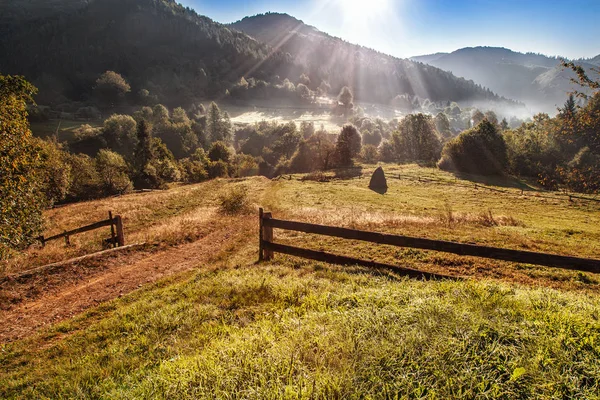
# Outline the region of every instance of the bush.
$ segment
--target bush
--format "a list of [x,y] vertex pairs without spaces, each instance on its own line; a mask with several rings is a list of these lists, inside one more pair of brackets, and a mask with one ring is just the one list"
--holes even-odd
[[224,194],[219,197],[220,211],[223,213],[231,215],[237,214],[249,211],[250,207],[246,187],[242,186],[238,186],[233,188]]
[[458,137],[447,143],[442,152],[442,158],[438,163],[438,167],[445,170],[485,175],[493,175],[502,174],[506,169],[508,162],[506,145],[504,139],[499,133],[495,125],[484,119],[478,126],[462,133]]

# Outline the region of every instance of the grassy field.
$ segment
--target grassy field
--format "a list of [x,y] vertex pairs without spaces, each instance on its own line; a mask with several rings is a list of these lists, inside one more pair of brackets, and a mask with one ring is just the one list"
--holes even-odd
[[[412,166],[385,165],[390,190],[383,196],[366,188],[373,166],[364,166],[364,177],[319,183],[293,176],[275,181],[258,178],[236,181],[219,180],[170,190],[77,204],[48,212],[48,232],[57,232],[96,218],[103,218],[109,209],[124,216],[127,241],[147,241],[163,249],[198,240],[219,224],[225,224],[242,239],[208,262],[199,262],[194,270],[176,274],[99,305],[18,341],[0,345],[0,397],[5,398],[436,398],[600,398],[600,277],[590,274],[361,243],[275,231],[276,241],[467,278],[457,281],[413,281],[389,272],[336,266],[277,255],[273,263],[257,264],[257,216],[253,213],[225,217],[219,210],[219,198],[236,185],[248,188],[252,208],[263,206],[276,217],[425,237],[600,258],[600,205],[536,191],[512,180],[495,180],[492,187],[507,193],[458,186],[472,184],[439,171]],[[64,245],[28,251],[6,268],[8,272],[92,250],[98,238],[88,236],[65,251]]]

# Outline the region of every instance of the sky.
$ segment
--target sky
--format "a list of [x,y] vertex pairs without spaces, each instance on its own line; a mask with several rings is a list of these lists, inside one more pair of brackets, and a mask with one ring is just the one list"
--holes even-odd
[[600,0],[371,0],[257,0],[253,1],[235,0],[177,0],[184,5],[221,23],[234,22],[244,17],[270,11],[287,13],[322,31],[350,42],[366,46],[402,58],[439,52],[450,52],[460,48],[478,46],[504,47],[521,52],[532,52],[575,59],[580,58],[590,58],[600,54]]

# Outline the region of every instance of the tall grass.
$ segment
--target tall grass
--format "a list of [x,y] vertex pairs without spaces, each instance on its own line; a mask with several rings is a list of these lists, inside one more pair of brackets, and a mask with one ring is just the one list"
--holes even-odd
[[423,282],[400,279],[390,275],[373,275],[359,269],[343,270],[318,264],[288,261],[270,266],[197,273],[181,283],[159,285],[108,304],[73,321],[61,324],[37,340],[36,348],[26,342],[3,346],[1,354],[0,397],[8,398],[322,398],[598,398],[600,391],[600,300],[545,289],[527,290],[486,282]]

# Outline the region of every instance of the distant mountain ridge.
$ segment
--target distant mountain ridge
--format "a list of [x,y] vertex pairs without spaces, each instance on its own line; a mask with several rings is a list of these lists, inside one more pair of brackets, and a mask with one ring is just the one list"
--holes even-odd
[[[576,88],[570,80],[574,75],[569,71],[563,71],[559,57],[551,57],[540,54],[516,52],[505,48],[493,47],[472,47],[457,50],[451,53],[442,53],[414,57],[410,59],[443,69],[487,87],[500,95],[515,99],[524,102],[535,111],[552,111],[563,104],[569,92]],[[592,59],[576,61],[588,71],[600,62],[600,55]]]

